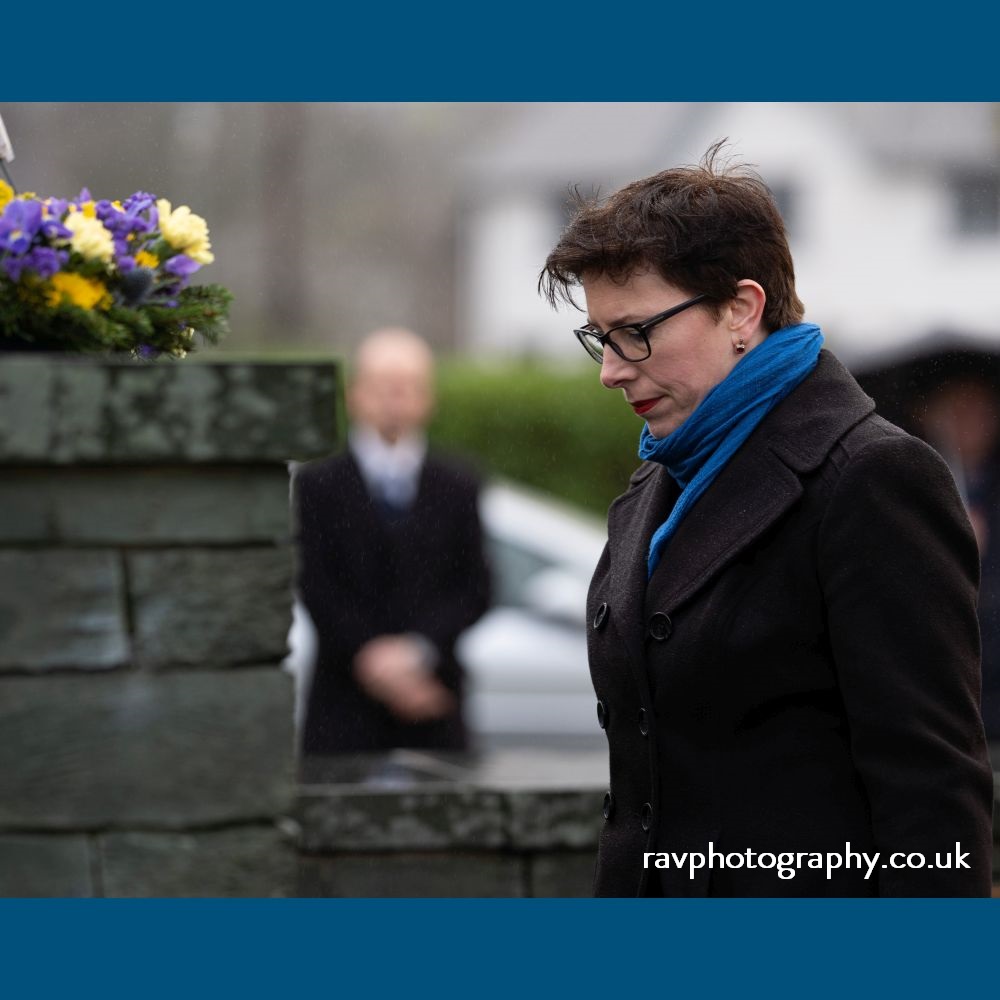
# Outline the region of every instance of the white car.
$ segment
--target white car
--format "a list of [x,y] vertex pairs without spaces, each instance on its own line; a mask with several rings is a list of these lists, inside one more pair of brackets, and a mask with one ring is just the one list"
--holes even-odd
[[606,739],[597,724],[594,695],[587,664],[586,641],[586,597],[590,579],[606,541],[606,529],[599,519],[543,494],[507,483],[494,482],[483,491],[481,513],[494,579],[494,607],[459,639],[457,651],[468,672],[467,718],[472,731],[483,744],[516,743],[604,748]]
[[[606,540],[606,528],[598,518],[540,492],[495,479],[484,487],[481,497],[481,517],[493,575],[494,599],[492,608],[458,639],[457,653],[467,672],[466,718],[476,745],[482,748],[518,745],[544,746],[571,749],[601,749],[607,744],[596,720],[595,698],[587,666],[585,606],[588,584]],[[315,653],[315,632],[306,610],[296,601],[288,640],[290,652],[283,665],[297,681],[296,720],[300,722]]]

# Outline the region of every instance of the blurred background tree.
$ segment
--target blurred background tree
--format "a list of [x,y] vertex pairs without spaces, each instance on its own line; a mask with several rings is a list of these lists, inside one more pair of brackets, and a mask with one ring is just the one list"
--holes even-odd
[[485,470],[555,494],[603,517],[611,501],[623,491],[639,460],[636,453],[642,422],[623,404],[618,394],[604,391],[598,381],[598,367],[590,361],[586,368],[561,371],[547,364],[520,362],[487,365],[454,362],[442,366],[438,376],[439,406],[429,434],[439,444],[478,457]]

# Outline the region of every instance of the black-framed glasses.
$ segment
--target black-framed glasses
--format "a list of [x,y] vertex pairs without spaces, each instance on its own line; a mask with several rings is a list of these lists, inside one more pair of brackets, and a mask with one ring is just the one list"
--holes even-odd
[[599,363],[603,361],[605,346],[609,345],[615,353],[624,360],[632,362],[644,361],[652,354],[648,333],[651,328],[706,299],[707,294],[700,294],[683,302],[640,323],[616,327],[603,334],[592,326],[575,329],[574,333],[588,354]]

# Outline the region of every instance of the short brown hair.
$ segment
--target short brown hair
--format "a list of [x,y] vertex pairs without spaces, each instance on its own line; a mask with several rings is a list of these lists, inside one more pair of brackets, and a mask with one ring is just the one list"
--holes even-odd
[[724,139],[710,147],[699,165],[673,168],[631,183],[605,199],[575,197],[576,211],[549,256],[539,277],[539,290],[554,307],[560,298],[575,305],[571,290],[588,273],[625,281],[635,272],[650,269],[688,294],[704,293],[715,308],[735,297],[739,279],[753,279],[763,287],[767,298],[762,321],[769,332],[801,322],[805,309],[795,290],[794,269],[783,220],[771,192],[757,172],[745,165],[719,162]]

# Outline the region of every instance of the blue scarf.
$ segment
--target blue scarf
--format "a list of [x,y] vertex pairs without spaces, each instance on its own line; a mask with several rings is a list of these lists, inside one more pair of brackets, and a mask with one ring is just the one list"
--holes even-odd
[[823,340],[819,327],[813,324],[800,324],[774,331],[760,344],[740,359],[726,378],[712,389],[684,422],[664,438],[654,438],[646,424],[640,437],[639,458],[663,464],[682,490],[666,522],[657,529],[650,541],[648,559],[648,577],[652,576],[664,548],[684,517],[768,412],[798,386],[816,366]]

